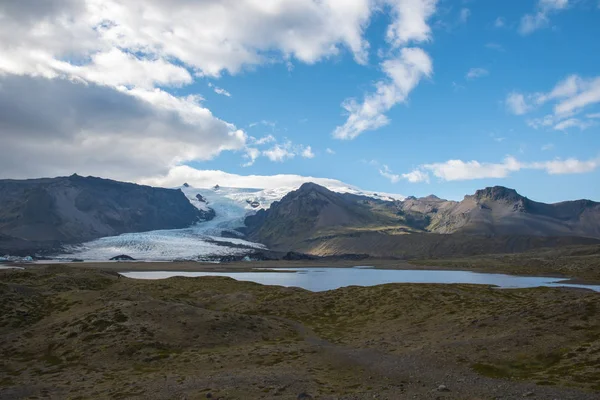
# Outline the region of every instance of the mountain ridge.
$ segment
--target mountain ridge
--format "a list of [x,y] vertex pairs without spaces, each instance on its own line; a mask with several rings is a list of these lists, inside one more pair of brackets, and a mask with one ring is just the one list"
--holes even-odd
[[[380,243],[387,243],[386,248],[376,250],[378,256],[393,255],[415,255],[413,251],[400,251],[394,247],[419,246],[423,241],[430,244],[421,246],[429,256],[435,253],[435,246],[448,247],[442,253],[447,257],[454,250],[472,254],[466,250],[460,250],[460,246],[468,246],[469,241],[482,243],[475,245],[485,249],[485,238],[496,238],[488,241],[490,249],[497,252],[525,251],[530,248],[564,244],[595,243],[600,237],[600,204],[586,199],[549,204],[532,201],[511,189],[499,186],[484,188],[464,197],[461,202],[444,200],[432,195],[423,198],[409,197],[401,201],[387,202],[332,192],[315,184],[305,184],[299,190],[291,192],[268,209],[246,218],[248,237],[274,248],[301,251],[322,255],[364,252],[370,250],[358,243],[359,239],[372,244],[374,249]],[[306,203],[308,198],[320,199],[320,203]],[[520,240],[530,245],[520,246],[515,243]],[[408,236],[417,234],[420,239],[416,241]],[[549,240],[543,238],[563,238]],[[537,238],[528,241],[527,237]]]
[[187,227],[195,222],[211,218],[210,213],[199,210],[190,203],[181,191],[140,185],[93,177],[83,177],[75,174],[68,177],[46,178],[27,180],[0,180],[0,253],[15,253],[51,249],[61,244],[74,243],[123,233]]

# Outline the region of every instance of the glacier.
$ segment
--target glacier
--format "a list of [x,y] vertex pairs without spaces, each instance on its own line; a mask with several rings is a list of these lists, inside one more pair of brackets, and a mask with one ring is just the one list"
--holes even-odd
[[[267,209],[275,201],[279,200],[297,187],[286,187],[265,189],[220,187],[206,188],[194,188],[187,185],[178,187],[195,207],[205,211],[213,209],[216,215],[212,220],[199,222],[188,228],[122,234],[118,236],[105,237],[81,244],[66,247],[64,254],[57,255],[57,259],[78,259],[100,261],[105,261],[117,255],[125,254],[142,261],[207,260],[224,256],[240,256],[266,249],[264,245],[244,240],[236,229],[244,226],[244,218],[260,209]],[[329,187],[330,190],[368,196],[390,201],[403,198],[403,196],[363,191],[350,186]],[[207,201],[203,202],[197,198],[198,193]]]

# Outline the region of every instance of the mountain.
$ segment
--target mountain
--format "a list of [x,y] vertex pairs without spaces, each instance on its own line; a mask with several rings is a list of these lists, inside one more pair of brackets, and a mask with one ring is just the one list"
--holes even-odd
[[333,233],[340,233],[340,230],[365,229],[393,225],[397,218],[389,212],[387,204],[394,204],[391,202],[364,196],[347,193],[338,193],[313,183],[305,183],[297,190],[290,192],[279,201],[273,202],[268,210],[260,210],[254,215],[248,216],[245,220],[247,236],[252,240],[267,244],[271,247],[282,249],[294,248],[297,241],[319,235],[327,235]]
[[600,236],[600,203],[582,200],[551,204],[538,203],[519,195],[516,191],[502,187],[486,188],[466,197],[460,202],[444,200],[432,195],[422,198],[409,197],[402,201],[384,201],[356,195],[335,193],[315,184],[305,184],[299,189],[290,193],[269,208],[246,218],[246,233],[250,239],[263,243],[273,249],[301,251],[321,255],[334,255],[346,253],[362,253],[385,257],[429,257],[524,251],[539,247],[598,243]]
[[504,235],[563,236],[576,236],[600,238],[600,203],[584,200],[569,201],[553,204],[547,204],[533,201],[519,194],[514,190],[499,186],[479,190],[473,195],[468,195],[460,202],[447,201],[431,197],[407,200],[399,203],[399,209],[406,217],[423,222],[423,229],[430,232],[441,233],[460,233],[497,236]]
[[91,177],[72,176],[68,177],[22,180],[0,180],[0,253],[20,253],[53,248],[61,244],[81,242],[101,237],[117,235],[123,233],[187,227],[196,222],[212,218],[215,214],[195,208],[182,192],[177,190],[150,187]]

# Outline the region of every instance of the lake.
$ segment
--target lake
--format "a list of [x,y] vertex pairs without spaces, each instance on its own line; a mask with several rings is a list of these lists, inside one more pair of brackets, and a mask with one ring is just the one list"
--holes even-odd
[[315,292],[326,291],[348,286],[371,286],[390,283],[432,283],[451,284],[455,283],[493,285],[502,288],[558,287],[584,288],[600,292],[600,285],[584,285],[560,283],[561,278],[545,277],[532,277],[462,271],[423,270],[385,270],[366,267],[356,267],[352,268],[314,268],[270,269],[275,272],[193,272],[159,271],[122,272],[121,275],[131,278],[140,279],[164,279],[176,276],[190,277],[217,276],[229,277],[242,281],[250,281],[265,285],[274,285],[290,287],[298,287]]

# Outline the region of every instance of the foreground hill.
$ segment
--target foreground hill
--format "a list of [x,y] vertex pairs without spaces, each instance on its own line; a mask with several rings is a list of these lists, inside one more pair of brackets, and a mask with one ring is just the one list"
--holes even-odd
[[136,232],[163,229],[184,228],[202,219],[211,217],[210,213],[203,212],[192,205],[181,191],[138,185],[91,177],[72,176],[47,179],[19,180],[0,180],[0,253],[9,252],[13,254],[54,247],[59,244],[79,242],[129,232]]
[[430,196],[419,199],[410,197],[403,201],[387,202],[364,197],[332,192],[315,184],[305,184],[298,190],[290,193],[267,209],[245,219],[248,236],[275,249],[300,251],[318,255],[337,255],[347,253],[358,253],[381,257],[417,258],[424,257],[444,257],[493,253],[517,252],[542,247],[600,243],[600,204],[586,200],[549,204],[534,202],[507,188],[495,187],[481,190],[459,202],[449,201]]
[[125,279],[109,273],[57,265],[49,267],[39,266],[21,271],[0,271],[0,396],[3,400],[28,398],[159,399],[379,399],[518,399],[523,398],[577,400],[597,399],[600,388],[600,318],[597,293],[580,290],[554,289],[498,290],[487,286],[390,284],[372,287],[350,287],[315,294],[301,289],[266,286],[219,277],[178,278],[156,281]]

